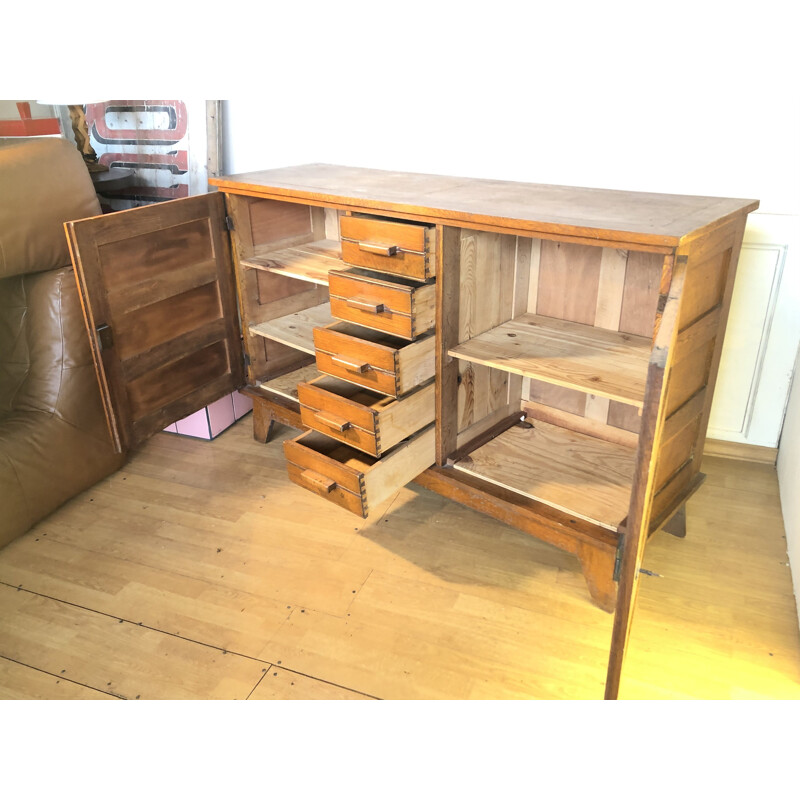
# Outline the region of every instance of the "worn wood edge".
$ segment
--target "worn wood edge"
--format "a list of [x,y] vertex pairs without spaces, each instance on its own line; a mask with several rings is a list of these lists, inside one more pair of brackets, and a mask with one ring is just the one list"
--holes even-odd
[[577,542],[583,542],[598,548],[616,551],[619,535],[615,532],[567,514],[545,504],[521,495],[467,473],[460,472],[450,467],[434,467],[428,469],[415,478],[414,483],[483,513],[568,552],[577,554]]
[[[716,201],[716,206],[734,200],[742,204],[739,208],[723,213],[719,219],[679,233],[646,233],[638,231],[620,231],[583,225],[572,225],[562,222],[546,222],[538,220],[523,220],[419,204],[403,203],[332,193],[295,184],[282,186],[268,183],[253,183],[258,172],[212,178],[208,183],[227,192],[245,193],[252,196],[265,196],[277,199],[293,198],[318,205],[331,205],[353,210],[364,210],[366,214],[376,209],[409,215],[422,221],[465,222],[494,225],[507,229],[511,223],[523,230],[564,235],[586,237],[590,242],[602,240],[673,248],[698,236],[739,215],[748,213],[759,207],[759,201],[753,199],[712,197],[702,198],[711,201]],[[638,194],[651,195],[655,193],[635,193],[618,190],[604,190],[626,194]],[[480,184],[480,179],[470,178],[455,179]],[[454,176],[427,176],[440,178]],[[581,187],[554,187],[576,189]],[[331,166],[319,164],[306,166]]]
[[79,256],[74,225],[72,222],[65,222],[64,228],[73,267],[73,272],[76,282],[85,325],[87,329],[87,336],[92,354],[95,374],[100,387],[100,394],[110,439],[115,452],[119,454],[125,452],[113,407],[110,390],[105,372],[98,366],[101,362],[101,351],[96,333],[96,324],[93,318],[91,306],[86,301],[88,290],[82,262]]
[[703,455],[770,465],[774,466],[777,462],[778,448],[763,446],[747,443],[735,442],[706,437],[703,450]]
[[557,240],[600,246],[611,241],[616,249],[637,249],[668,254],[680,243],[680,236],[636,233],[632,231],[613,231],[609,229],[567,225],[560,223],[544,223],[516,218],[490,216],[450,210],[346,197],[297,189],[287,189],[238,183],[230,180],[216,179],[211,184],[228,194],[296,202],[310,205],[330,207],[357,213],[389,212],[404,219],[430,224],[441,223],[451,226],[528,236],[534,238],[549,238]]

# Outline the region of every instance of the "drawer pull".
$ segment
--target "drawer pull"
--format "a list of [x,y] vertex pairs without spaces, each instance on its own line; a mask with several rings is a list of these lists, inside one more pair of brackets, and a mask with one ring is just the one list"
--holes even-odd
[[301,476],[303,480],[327,493],[329,493],[336,488],[336,482],[312,470],[306,470],[302,471]]
[[347,299],[346,304],[348,307],[374,314],[384,313],[388,311],[385,304],[363,299],[359,297],[355,297]]
[[397,245],[387,245],[365,242],[359,242],[358,245],[360,250],[368,253],[386,256],[392,256],[396,255],[399,249]]
[[342,432],[351,427],[351,422],[344,418],[333,415],[327,415],[321,412],[316,412],[314,416],[317,421],[323,425],[330,427],[338,431]]
[[354,362],[338,356],[331,356],[331,359],[334,363],[339,365],[350,371],[361,373],[366,372],[371,369],[371,365],[367,362]]

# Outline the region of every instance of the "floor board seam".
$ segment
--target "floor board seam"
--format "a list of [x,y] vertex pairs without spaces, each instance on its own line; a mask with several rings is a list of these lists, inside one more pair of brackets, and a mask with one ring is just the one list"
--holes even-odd
[[24,662],[6,655],[0,653],[0,658],[19,665],[33,670],[40,673],[48,675],[57,679],[57,681],[62,681],[89,689],[108,696],[124,700],[128,699],[127,697],[78,681],[66,677],[62,675],[53,673],[49,671]]
[[[117,615],[91,608],[69,601],[26,588],[22,584],[15,586],[0,579],[0,585],[67,605],[78,609],[123,622],[191,643],[217,650],[224,655],[234,655],[266,666],[256,684],[248,695],[248,700],[270,668],[278,668],[296,675],[320,682],[376,700],[382,699],[368,693],[284,666],[280,662],[271,661],[204,642],[184,636],[149,625],[122,618]],[[103,690],[74,681],[71,682],[102,692]],[[21,664],[48,674],[53,674],[43,670],[17,661]],[[128,699],[120,695],[105,692],[121,699]],[[11,661],[15,660],[1,654],[0,656]],[[282,625],[290,620],[290,614]],[[53,676],[60,679],[62,676]]]

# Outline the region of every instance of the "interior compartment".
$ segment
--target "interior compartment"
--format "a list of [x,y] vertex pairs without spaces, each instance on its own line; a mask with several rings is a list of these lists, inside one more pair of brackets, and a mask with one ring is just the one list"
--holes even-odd
[[242,328],[248,360],[248,383],[269,395],[296,401],[296,383],[319,376],[314,364],[313,328],[332,323],[327,288],[329,271],[342,267],[339,234],[339,211],[333,209],[269,199],[229,195],[228,199],[232,234],[237,259]]
[[661,254],[462,229],[445,240],[458,251],[442,254],[459,265],[457,328],[446,355],[458,360],[457,448],[445,460],[455,468],[615,531],[628,511],[648,366],[657,319],[662,272],[669,266]]

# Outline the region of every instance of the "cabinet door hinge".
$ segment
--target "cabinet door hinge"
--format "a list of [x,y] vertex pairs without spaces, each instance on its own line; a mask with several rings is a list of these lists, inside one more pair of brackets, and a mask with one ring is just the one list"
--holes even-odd
[[625,535],[620,532],[618,540],[615,557],[613,575],[613,579],[615,582],[619,582],[623,549],[624,539]]
[[101,351],[104,351],[112,349],[114,345],[112,330],[108,324],[102,324],[96,327],[96,332]]
[[251,364],[251,360],[248,353],[247,352],[243,352],[243,354],[244,364],[246,368],[249,368]]
[[228,231],[232,231],[235,230],[235,227],[233,219],[230,215],[226,215],[225,220],[225,224]]

